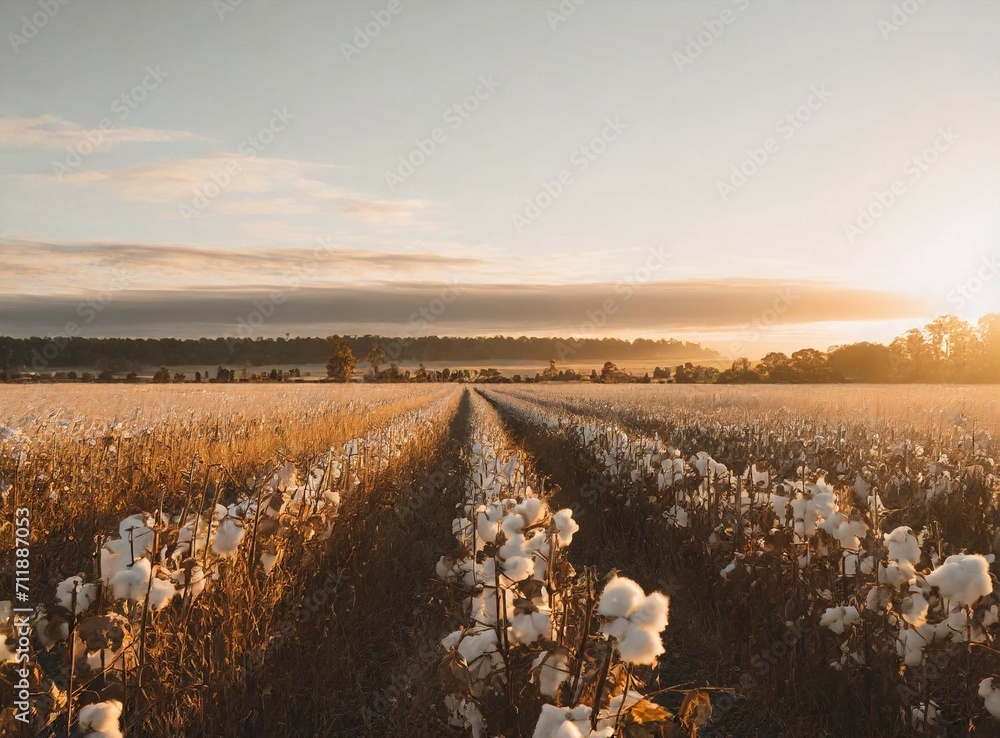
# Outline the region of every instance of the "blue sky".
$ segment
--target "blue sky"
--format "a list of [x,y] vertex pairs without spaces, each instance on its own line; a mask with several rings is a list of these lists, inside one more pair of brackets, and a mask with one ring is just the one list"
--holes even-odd
[[[881,340],[942,311],[973,318],[1000,309],[1000,292],[987,273],[999,250],[996,215],[1000,183],[1000,4],[986,0],[792,2],[788,0],[423,2],[416,0],[357,2],[195,2],[11,1],[0,13],[0,260],[0,333],[58,333],[82,302],[103,295],[105,307],[83,335],[224,335],[276,292],[273,312],[255,330],[260,335],[382,331],[404,333],[599,333],[690,338],[718,346],[744,343],[750,353],[867,338]],[[433,321],[418,325],[410,317],[451,284],[458,296]],[[791,286],[797,296],[782,308],[781,294]]]

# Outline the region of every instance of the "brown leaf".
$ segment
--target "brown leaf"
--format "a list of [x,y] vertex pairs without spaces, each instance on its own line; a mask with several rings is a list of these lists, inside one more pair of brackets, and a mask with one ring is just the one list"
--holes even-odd
[[680,710],[680,719],[687,728],[695,728],[702,727],[708,723],[712,714],[712,707],[710,698],[707,692],[695,689],[687,692],[682,702]]
[[670,719],[673,715],[660,706],[646,699],[642,699],[631,708],[630,714],[634,722],[640,724],[663,721]]

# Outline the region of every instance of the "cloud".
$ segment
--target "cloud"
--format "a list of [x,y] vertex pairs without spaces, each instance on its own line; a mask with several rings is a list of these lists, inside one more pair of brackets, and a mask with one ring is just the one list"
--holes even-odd
[[97,151],[105,151],[116,145],[129,143],[192,142],[203,142],[211,139],[190,132],[137,127],[111,127],[104,129],[88,129],[76,123],[51,115],[43,115],[32,118],[0,118],[0,149],[39,149],[63,151],[67,147],[75,148],[88,140]]
[[61,174],[6,175],[4,179],[13,183],[38,186],[105,187],[114,191],[123,201],[167,205],[170,217],[182,217],[181,205],[199,213],[241,216],[250,215],[325,214],[333,210],[349,218],[384,227],[417,226],[417,215],[433,205],[429,201],[419,200],[396,201],[370,198],[359,192],[331,184],[326,179],[334,165],[290,159],[274,158],[235,152],[220,152],[209,155],[138,163],[116,169],[78,170]]
[[376,199],[352,199],[342,204],[340,208],[343,213],[354,218],[371,223],[379,224],[388,221],[396,223],[411,223],[416,214],[428,206],[429,202],[418,200],[392,201]]
[[292,274],[312,284],[329,284],[352,280],[455,270],[469,271],[483,263],[479,259],[463,256],[449,256],[426,251],[389,252],[345,247],[326,241],[312,240],[309,246],[296,246],[244,248],[215,248],[182,244],[163,244],[92,241],[52,243],[33,240],[0,239],[4,268],[0,274],[0,292],[29,290],[35,293],[56,293],[74,290],[101,289],[110,271],[119,270],[128,274],[128,283],[135,288],[175,287],[179,289],[222,284],[258,285],[282,285]]
[[[119,292],[86,333],[95,336],[218,336],[233,332],[239,318],[247,315],[275,289],[283,289],[282,300],[260,330],[259,335],[324,335],[347,332],[407,335],[543,334],[569,336],[717,332],[725,327],[744,332],[762,318],[774,326],[814,323],[922,319],[930,315],[928,305],[914,296],[858,289],[822,282],[736,279],[726,280],[649,283],[635,288],[630,296],[624,284],[597,283],[576,285],[508,285],[424,283],[375,283],[324,288],[305,287],[291,291],[279,283],[254,289],[209,288],[183,291],[130,290]],[[81,298],[10,295],[0,297],[0,314],[4,315],[4,330],[20,335],[55,333],[73,316]],[[791,306],[781,313],[773,307],[782,296],[791,298]]]

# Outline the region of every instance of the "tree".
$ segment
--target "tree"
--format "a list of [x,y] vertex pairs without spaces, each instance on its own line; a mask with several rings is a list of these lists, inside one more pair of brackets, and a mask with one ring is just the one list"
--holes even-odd
[[328,377],[334,381],[341,382],[349,382],[352,377],[356,363],[356,359],[347,342],[343,340],[336,340],[330,339],[330,347],[333,354],[327,362],[326,367]]
[[897,378],[904,360],[889,347],[879,344],[866,342],[832,347],[828,354],[828,365],[833,381],[862,382],[874,382],[881,383],[893,381]]
[[550,359],[548,367],[542,372],[541,377],[543,381],[553,381],[557,379],[559,373],[557,367],[555,359]]
[[366,358],[371,367],[373,377],[377,379],[379,376],[379,366],[385,361],[385,353],[379,344],[376,343],[371,345],[367,353]]

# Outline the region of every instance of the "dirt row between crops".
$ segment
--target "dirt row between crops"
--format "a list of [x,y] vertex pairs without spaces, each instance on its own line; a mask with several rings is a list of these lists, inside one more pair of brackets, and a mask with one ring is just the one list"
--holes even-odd
[[[240,735],[291,737],[325,735],[350,736],[440,735],[436,648],[443,628],[439,584],[433,578],[438,557],[452,545],[451,524],[465,477],[461,449],[469,431],[469,397],[464,392],[451,418],[434,429],[433,437],[418,439],[428,452],[414,463],[390,465],[342,514],[336,525],[347,534],[328,551],[317,574],[307,586],[304,605],[296,615],[296,631],[281,650],[280,657],[268,665],[266,679],[258,686],[262,694],[259,719],[241,731]],[[432,701],[418,698],[424,693],[435,695]]]

